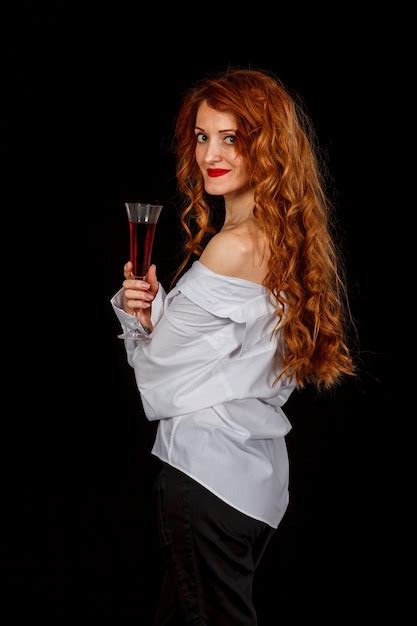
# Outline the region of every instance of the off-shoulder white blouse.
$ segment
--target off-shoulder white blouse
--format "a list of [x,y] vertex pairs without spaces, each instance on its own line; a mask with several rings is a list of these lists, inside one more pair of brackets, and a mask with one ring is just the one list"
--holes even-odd
[[[272,294],[262,285],[244,279],[217,274],[197,260],[167,295],[161,283],[152,305],[151,319],[153,328],[148,341],[125,340],[128,361],[134,370],[146,418],[159,421],[156,437],[151,453],[192,477],[228,504],[245,514],[277,528],[288,506],[288,460],[285,438],[291,427],[281,407],[296,386],[285,378],[272,387],[272,383],[278,373],[279,361],[274,357],[277,347],[283,350],[281,334],[272,336],[272,331],[277,322]],[[124,312],[122,306],[122,289],[110,300],[123,329],[142,328],[135,317]]]

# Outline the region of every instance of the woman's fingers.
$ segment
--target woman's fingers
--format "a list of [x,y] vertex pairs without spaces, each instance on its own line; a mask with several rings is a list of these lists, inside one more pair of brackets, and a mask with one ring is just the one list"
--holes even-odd
[[137,290],[148,291],[150,286],[150,284],[146,282],[139,279],[129,278],[123,281],[123,287],[126,289]]
[[149,293],[148,289],[138,287],[134,286],[132,287],[129,283],[138,281],[125,281],[124,285],[125,285],[124,297],[129,307],[132,308],[141,304],[147,303],[151,303],[154,298],[153,294]]
[[[152,264],[149,269],[144,281],[142,281],[143,285],[148,288],[150,287],[152,292],[158,291],[159,284],[156,273],[156,265]],[[130,279],[134,280],[134,276],[132,271],[133,269],[132,261],[128,261],[124,266],[124,276],[126,280]]]
[[152,293],[150,282],[143,280],[134,278],[132,271],[132,264],[129,260],[124,266],[124,272],[125,280],[123,281],[125,310],[131,314],[136,313],[139,315],[142,311],[146,318],[150,317],[150,310],[152,301],[155,297],[155,293]]
[[150,291],[156,294],[158,290],[159,286],[159,283],[157,278],[156,269],[156,265],[152,264],[149,268],[148,272],[146,276],[146,280],[150,283]]
[[126,303],[129,308],[132,309],[148,308],[151,306],[151,302],[145,298],[141,299],[135,298],[130,298],[126,295]]
[[134,309],[149,308],[155,296],[149,292],[149,289],[143,281],[132,279],[128,279],[123,282],[124,290],[124,297],[126,305],[130,309]]
[[132,272],[133,266],[131,262],[129,260],[124,266],[124,273],[125,279],[133,278],[133,276]]

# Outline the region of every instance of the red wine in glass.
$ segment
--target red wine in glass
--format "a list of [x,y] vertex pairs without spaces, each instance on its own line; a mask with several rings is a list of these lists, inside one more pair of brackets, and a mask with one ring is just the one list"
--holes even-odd
[[156,223],[142,222],[129,222],[130,236],[130,251],[131,261],[133,265],[133,273],[135,277],[143,279],[147,273],[150,263],[154,237],[156,227]]
[[[162,205],[157,205],[138,203],[125,203],[129,223],[130,245],[130,257],[133,267],[133,274],[135,278],[144,279],[150,266],[156,226],[160,213],[162,209]],[[140,341],[148,338],[146,334],[136,329],[132,329],[118,336],[123,339],[136,339]]]

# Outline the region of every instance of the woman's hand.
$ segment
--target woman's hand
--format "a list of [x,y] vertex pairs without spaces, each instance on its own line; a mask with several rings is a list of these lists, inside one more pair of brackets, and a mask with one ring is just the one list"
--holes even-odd
[[124,294],[124,309],[126,313],[136,315],[141,324],[151,332],[153,328],[151,321],[152,301],[158,292],[159,284],[156,274],[156,268],[155,263],[151,265],[145,277],[145,280],[135,279],[132,272],[133,267],[130,261],[124,265],[124,271],[125,281],[123,282]]

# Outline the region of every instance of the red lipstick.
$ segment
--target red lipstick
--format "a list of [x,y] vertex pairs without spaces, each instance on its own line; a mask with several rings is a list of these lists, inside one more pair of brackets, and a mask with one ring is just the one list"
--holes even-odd
[[210,177],[218,177],[224,175],[232,170],[226,169],[207,169],[207,172]]

